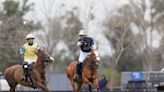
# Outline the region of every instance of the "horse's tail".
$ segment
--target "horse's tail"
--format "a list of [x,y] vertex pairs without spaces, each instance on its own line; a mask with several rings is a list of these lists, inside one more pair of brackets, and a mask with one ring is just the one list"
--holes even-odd
[[69,70],[68,72],[68,67],[66,67],[66,72],[68,79],[69,77],[69,73],[68,75]]
[[4,73],[2,72],[0,72],[0,76],[4,75]]

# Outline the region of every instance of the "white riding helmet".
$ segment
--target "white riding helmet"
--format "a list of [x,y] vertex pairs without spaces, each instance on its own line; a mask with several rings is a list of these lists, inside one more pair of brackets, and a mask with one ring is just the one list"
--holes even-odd
[[27,34],[26,39],[26,40],[30,38],[35,39],[35,37],[31,34]]
[[81,29],[83,30],[80,30],[78,35],[80,36],[81,35],[86,35],[86,34],[85,30]]

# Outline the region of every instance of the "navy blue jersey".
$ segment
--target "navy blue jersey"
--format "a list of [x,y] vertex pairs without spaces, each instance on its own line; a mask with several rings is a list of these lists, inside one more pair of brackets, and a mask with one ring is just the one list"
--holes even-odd
[[90,52],[91,50],[91,46],[94,45],[94,42],[92,38],[90,37],[85,37],[80,41],[82,41],[82,45],[80,47],[82,51],[86,52]]
[[101,89],[105,87],[107,83],[107,80],[103,79],[101,79],[101,81],[100,79],[98,83],[99,85],[100,90]]

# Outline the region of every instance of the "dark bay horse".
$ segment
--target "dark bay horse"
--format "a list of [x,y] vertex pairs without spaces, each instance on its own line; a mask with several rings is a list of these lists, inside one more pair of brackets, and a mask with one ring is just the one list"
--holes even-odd
[[98,84],[97,73],[97,69],[98,67],[96,63],[100,62],[100,58],[99,54],[97,50],[92,50],[85,62],[84,64],[83,62],[83,66],[81,78],[78,80],[80,80],[79,82],[75,82],[73,79],[73,75],[75,74],[76,70],[77,61],[72,61],[66,69],[67,76],[73,88],[73,90],[74,92],[78,92],[80,89],[83,83],[85,83],[89,85],[94,85],[97,89],[99,88]]
[[[32,64],[32,70],[30,76],[30,78],[33,83],[34,85],[35,83],[36,88],[41,88],[43,92],[50,92],[45,83],[45,70],[44,72],[45,66],[45,62],[49,62],[49,63],[53,62],[53,58],[44,50],[46,49],[40,48],[39,48],[37,53],[38,57],[36,63]],[[3,73],[1,73],[2,76],[3,74],[8,83],[10,87],[10,91],[8,92],[15,92],[16,85],[19,84],[29,87],[33,87],[33,85],[31,85],[29,81],[26,81],[22,80],[22,76],[24,75],[24,71],[22,65],[14,65],[6,69],[5,70]]]

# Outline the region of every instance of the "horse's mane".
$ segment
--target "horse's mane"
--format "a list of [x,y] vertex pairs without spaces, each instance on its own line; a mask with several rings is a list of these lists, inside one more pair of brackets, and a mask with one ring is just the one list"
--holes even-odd
[[[38,59],[44,60],[45,58],[46,60],[45,55],[48,54],[44,48],[40,47],[37,49],[36,55],[37,53]],[[38,60],[37,59],[37,61],[38,61]]]
[[43,69],[45,68],[45,65],[44,64],[49,56],[47,52],[44,48],[38,47],[40,48],[38,48],[36,53],[38,57],[36,62],[33,66],[33,68],[39,68],[39,67]]
[[85,68],[86,66],[86,68],[90,67],[90,68],[94,66],[96,66],[96,61],[95,63],[96,56],[94,52],[95,51],[91,51],[91,52],[86,59],[84,63],[83,68]]
[[95,56],[94,51],[90,51],[92,52],[88,55],[88,61],[93,62],[94,62],[93,59],[97,57]]

